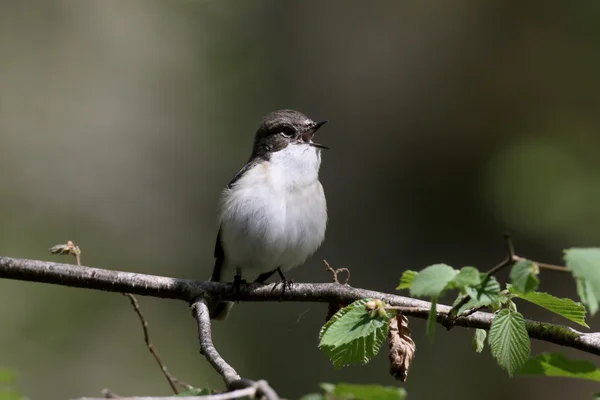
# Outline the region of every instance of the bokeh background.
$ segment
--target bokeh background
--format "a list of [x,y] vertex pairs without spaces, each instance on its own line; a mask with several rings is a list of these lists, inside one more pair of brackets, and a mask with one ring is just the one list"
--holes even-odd
[[[297,108],[313,118],[332,121],[317,136],[333,149],[325,154],[321,176],[328,200],[330,220],[326,241],[315,257],[291,274],[296,281],[330,281],[319,260],[351,269],[353,286],[393,292],[402,272],[438,262],[487,269],[506,256],[502,233],[511,231],[519,255],[559,264],[564,247],[600,244],[600,136],[600,2],[382,1],[378,2],[262,1],[59,0],[0,2],[0,255],[56,260],[46,249],[70,239],[81,245],[85,265],[202,280],[210,275],[216,227],[215,212],[220,191],[247,159],[260,117],[276,108]],[[167,395],[170,389],[144,345],[140,325],[127,300],[120,295],[17,281],[0,281],[0,365],[17,371],[22,391],[33,399],[60,399],[97,395],[105,386],[120,394]],[[317,389],[320,382],[402,384],[390,377],[385,353],[366,366],[335,370],[316,345],[326,306],[316,304],[244,304],[237,305],[228,322],[214,325],[215,344],[244,377],[268,379],[281,394],[293,399]],[[476,356],[471,350],[472,330],[438,331],[434,344],[426,340],[424,321],[410,320],[418,354],[405,386],[411,399],[591,398],[596,385],[559,379],[507,378],[487,352]],[[222,387],[222,382],[199,354],[194,322],[186,305],[174,301],[140,298],[156,346],[173,375],[197,386]],[[572,280],[544,271],[541,289],[563,296],[576,296]],[[574,357],[594,359],[586,355],[535,342],[532,351],[561,350]],[[541,311],[520,306],[531,317],[565,323]],[[591,328],[600,329],[597,317]]]

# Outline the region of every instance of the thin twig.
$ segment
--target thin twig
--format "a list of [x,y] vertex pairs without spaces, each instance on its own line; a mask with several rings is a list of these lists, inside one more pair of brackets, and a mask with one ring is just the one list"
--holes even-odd
[[[507,232],[504,237],[506,241],[508,252],[506,259],[501,262],[486,272],[486,279],[490,279],[492,275],[509,266],[516,262],[515,257],[514,245],[513,245],[511,237]],[[465,295],[458,303],[451,308],[447,315],[448,317],[443,324],[443,326],[450,330],[457,315],[457,311],[464,305],[471,300],[471,295]],[[482,284],[483,285],[487,284],[485,280]]]
[[143,329],[144,339],[146,346],[156,361],[167,380],[172,389],[175,394],[180,393],[175,383],[176,379],[172,377],[164,363],[162,361],[158,353],[154,347],[151,341],[149,332],[148,327],[148,323],[143,315],[138,302],[134,295],[127,293],[121,293],[125,296],[128,297],[134,310],[138,317],[141,323]]
[[222,377],[228,387],[233,382],[241,379],[233,367],[230,366],[220,355],[214,346],[212,339],[210,314],[208,309],[206,300],[203,297],[196,300],[192,305],[192,310],[197,323],[201,354],[205,356],[208,361],[213,367]]
[[463,317],[467,317],[479,311],[483,310],[488,307],[486,306],[482,306],[474,308],[465,311],[465,312],[460,315]]
[[[227,283],[204,281],[197,281],[89,267],[79,267],[74,265],[35,260],[20,259],[0,256],[0,278],[46,283],[112,292],[124,292],[151,297],[177,299],[189,303],[200,297],[207,296],[216,301],[238,301],[281,302],[337,302],[350,304],[354,301],[367,298],[380,299],[393,306],[416,307],[416,311],[406,312],[405,315],[424,319],[428,317],[431,303],[413,298],[363,289],[332,283],[319,284],[297,283],[287,291],[284,299],[277,293],[272,292],[273,284],[254,284],[242,285],[237,293],[231,292],[231,284]],[[591,354],[600,355],[600,333],[582,333],[563,325],[557,325],[528,320],[526,326],[530,337],[583,351]],[[468,317],[459,317],[454,321],[454,325],[463,327],[489,329],[494,316],[492,313],[477,312]],[[451,307],[442,305],[437,305],[438,323],[442,323]]]
[[[567,267],[563,266],[556,265],[538,262],[533,260],[529,260],[530,261],[538,266],[539,268],[553,271],[567,273],[571,273],[571,272]],[[514,258],[515,262],[517,262],[521,260],[528,260],[526,258],[515,255]]]
[[[258,381],[253,385],[245,388],[223,393],[209,395],[180,397],[178,396],[156,397],[113,397],[118,400],[177,400],[181,399],[190,400],[229,400],[240,399],[246,397],[253,397],[257,395],[266,382],[264,381]],[[84,397],[76,400],[101,400],[101,398],[93,398]]]
[[549,264],[537,262],[533,262],[538,265],[540,268],[553,271],[566,273],[570,273],[573,271],[570,271],[567,267]]
[[[344,285],[348,283],[349,280],[351,275],[349,269],[347,268],[343,268],[333,269],[326,260],[322,260],[326,270],[332,273],[333,277],[333,281],[336,283],[340,283]],[[339,282],[338,274],[342,272],[344,272],[347,274],[346,278],[343,283]]]
[[263,380],[256,381],[242,380],[233,367],[228,364],[217,351],[212,341],[210,312],[209,312],[206,299],[202,297],[195,300],[191,306],[194,316],[197,322],[198,333],[200,345],[200,353],[204,355],[213,368],[221,375],[225,383],[228,388],[237,390],[242,389],[254,388],[254,393],[258,396],[266,398],[268,400],[279,400],[277,393]]
[[508,250],[508,254],[506,259],[497,265],[486,272],[486,274],[490,276],[511,265],[514,264],[515,252],[513,243],[510,234],[506,233],[504,236],[507,246]]
[[[146,346],[155,359],[169,383],[169,384],[176,395],[179,392],[175,384],[176,381],[187,388],[192,387],[184,383],[181,383],[175,378],[170,375],[166,367],[162,362],[158,354],[150,340],[147,321],[142,313],[137,300],[132,294],[126,293],[120,293],[129,298],[132,305],[142,325]],[[81,250],[73,241],[69,240],[66,245],[56,246],[52,249],[56,253],[60,250],[60,254],[69,254],[75,256],[76,262],[79,267],[81,267]],[[107,389],[104,389],[103,394],[106,398],[113,398],[118,397]]]
[[386,310],[393,310],[398,311],[402,313],[406,313],[425,312],[429,312],[430,309],[426,309],[421,307],[412,307],[385,305],[384,308]]

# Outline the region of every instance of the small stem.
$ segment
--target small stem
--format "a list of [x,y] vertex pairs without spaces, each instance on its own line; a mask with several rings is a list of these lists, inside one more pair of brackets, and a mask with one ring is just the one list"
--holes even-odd
[[[486,280],[494,274],[507,267],[513,265],[517,261],[516,258],[514,247],[510,234],[506,233],[504,237],[506,241],[508,252],[507,258],[497,265],[492,268],[486,272],[487,275]],[[444,326],[449,330],[451,329],[457,316],[456,315],[457,311],[470,300],[472,296],[466,295],[454,306],[453,306],[447,314],[448,318],[443,322],[443,326]]]
[[[530,261],[537,265],[538,265],[539,268],[553,271],[567,273],[571,273],[571,272],[567,267],[563,266],[556,265],[538,262],[533,260],[528,260]],[[515,261],[519,261],[527,258],[520,257],[515,255],[514,258]]]
[[[162,362],[150,339],[148,328],[148,323],[142,313],[137,300],[134,295],[127,293],[122,293],[122,295],[128,297],[141,323],[143,330],[145,343],[148,349],[155,359],[166,378],[169,384],[176,395],[179,393],[175,382],[179,382],[177,379],[171,376],[166,367]],[[81,267],[81,250],[72,241],[68,241],[68,245],[72,250],[71,254],[75,255],[76,262],[79,267]],[[183,386],[189,387],[190,386],[184,383],[179,383]]]
[[540,268],[544,269],[558,272],[571,273],[571,272],[567,267],[549,264],[536,262],[534,260],[534,263],[538,265]]
[[150,339],[150,336],[148,328],[148,323],[143,315],[139,306],[139,303],[134,295],[127,293],[121,293],[125,296],[128,297],[141,323],[143,329],[144,339],[146,346],[156,361],[167,380],[172,389],[175,394],[180,393],[175,383],[176,379],[171,376],[166,367],[163,363],[158,353],[155,349]]
[[489,276],[491,276],[503,269],[515,263],[515,253],[514,248],[511,237],[508,233],[504,235],[507,243],[508,255],[506,259],[485,273]]
[[386,310],[393,310],[398,311],[402,313],[405,312],[405,313],[424,312],[428,312],[431,310],[428,308],[417,307],[403,306],[395,306],[387,305],[383,308]]

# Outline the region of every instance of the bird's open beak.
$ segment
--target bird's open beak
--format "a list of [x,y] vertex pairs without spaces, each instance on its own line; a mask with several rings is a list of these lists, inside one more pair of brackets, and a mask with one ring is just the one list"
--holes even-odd
[[316,123],[315,124],[312,128],[308,130],[302,135],[302,139],[311,146],[322,149],[326,149],[328,150],[329,148],[323,145],[317,143],[311,142],[315,132],[328,122],[328,120],[324,120]]

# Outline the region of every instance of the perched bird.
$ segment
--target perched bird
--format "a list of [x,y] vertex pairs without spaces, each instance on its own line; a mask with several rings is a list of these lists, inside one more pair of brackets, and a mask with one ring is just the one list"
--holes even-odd
[[[284,272],[305,262],[320,246],[324,239],[327,222],[327,207],[323,188],[319,180],[319,170],[321,162],[321,150],[328,148],[312,141],[315,132],[328,121],[315,122],[300,112],[292,110],[277,110],[265,116],[256,133],[252,153],[248,162],[236,175],[222,193],[219,214],[220,227],[216,242],[214,254],[216,260],[211,279],[218,282],[263,282],[277,272],[285,285]],[[212,319],[225,319],[234,303],[228,302],[210,302],[209,307]]]

